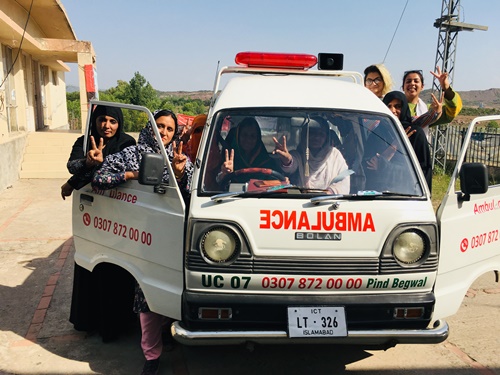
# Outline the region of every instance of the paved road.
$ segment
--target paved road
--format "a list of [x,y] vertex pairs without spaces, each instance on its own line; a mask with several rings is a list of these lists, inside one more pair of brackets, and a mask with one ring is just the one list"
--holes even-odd
[[[103,344],[97,336],[76,332],[68,321],[74,251],[71,235],[71,200],[62,201],[58,192],[63,180],[20,180],[10,188],[0,192],[0,374],[139,374],[144,361],[139,343],[140,337],[139,327],[116,342]],[[164,354],[161,360],[161,374],[262,374],[392,374],[500,375],[500,285],[494,282],[494,274],[487,274],[477,281],[469,291],[458,314],[448,320],[452,330],[449,339],[443,343],[435,345],[402,345],[383,351],[364,350],[360,347],[291,345],[244,347],[183,347],[178,345],[175,350]]]

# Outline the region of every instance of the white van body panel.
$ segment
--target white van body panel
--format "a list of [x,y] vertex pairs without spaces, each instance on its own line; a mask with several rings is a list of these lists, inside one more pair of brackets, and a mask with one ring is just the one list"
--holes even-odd
[[[460,155],[447,192],[438,211],[438,215],[440,227],[440,260],[435,291],[436,301],[434,316],[438,319],[452,315],[457,312],[468,289],[477,278],[489,271],[500,271],[500,185],[490,185],[488,190],[485,194],[470,195],[470,201],[459,201],[460,192],[455,189],[458,178],[458,173],[465,159],[467,148],[463,147]],[[466,146],[471,142],[471,137],[476,125],[480,122],[485,123],[489,121],[500,120],[500,116],[484,116],[473,119],[469,127],[463,143]]]
[[146,297],[150,309],[176,319],[181,318],[181,297],[183,286],[183,274],[184,210],[175,187],[166,187],[165,194],[153,193],[153,187],[140,185],[137,181],[130,181],[115,189],[93,192],[89,185],[73,194],[73,232],[76,250],[75,260],[78,264],[90,270],[102,262],[108,262],[121,266],[133,275],[140,285]]

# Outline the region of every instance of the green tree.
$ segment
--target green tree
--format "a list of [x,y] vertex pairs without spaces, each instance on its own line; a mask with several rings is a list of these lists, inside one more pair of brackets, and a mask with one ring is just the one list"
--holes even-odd
[[102,100],[119,102],[124,103],[128,103],[130,99],[129,96],[129,83],[125,81],[119,80],[117,82],[117,86],[109,89],[103,92],[108,99],[104,99],[100,92],[100,99]]
[[161,102],[156,92],[152,86],[139,72],[135,72],[134,77],[130,80],[127,92],[130,105],[131,104],[145,106],[151,110],[157,109]]
[[79,92],[66,93],[67,99],[67,104],[68,120],[69,128],[73,130],[81,129],[81,112],[80,103]]
[[[199,99],[191,99],[186,96],[169,96],[161,98],[158,93],[146,79],[139,72],[135,72],[133,78],[128,82],[119,79],[116,86],[103,91],[99,91],[99,100],[104,101],[124,103],[143,106],[147,108],[151,111],[158,109],[169,109],[176,113],[181,113],[192,116],[208,112],[209,100],[203,101]],[[80,103],[79,92],[67,93],[68,120],[72,127],[76,129],[81,129],[81,124]],[[123,110],[124,118],[124,129],[128,132],[136,132],[141,130],[144,126],[147,120],[147,116],[142,112],[137,111]]]

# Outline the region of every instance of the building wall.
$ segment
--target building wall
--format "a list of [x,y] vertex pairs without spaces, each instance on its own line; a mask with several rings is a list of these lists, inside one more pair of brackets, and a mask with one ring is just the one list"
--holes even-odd
[[[9,135],[7,119],[6,106],[6,87],[5,83],[0,86],[0,144],[3,138]],[[5,60],[3,48],[0,48],[0,76],[1,82],[4,78],[5,64],[4,58]]]
[[[64,72],[55,70],[43,65],[39,65],[39,70],[44,73],[38,75],[40,79],[40,102],[35,103],[35,89],[34,80],[35,74],[34,70],[38,65],[34,64],[31,55],[20,53],[10,72],[9,82],[0,87],[0,158],[1,162],[0,189],[11,184],[18,179],[25,147],[27,134],[31,131],[36,131],[36,121],[42,121],[45,130],[62,129],[69,129],[66,101],[66,86]],[[7,47],[3,46],[0,50],[0,82],[6,78],[6,73],[10,67],[6,60],[5,52]],[[43,119],[37,119],[36,104],[43,106]],[[11,49],[13,62],[19,50]]]
[[0,191],[14,182],[21,174],[21,165],[27,142],[28,134],[36,131],[69,129],[66,101],[66,91],[65,72],[70,69],[65,63],[91,64],[95,64],[95,54],[90,42],[78,41],[60,0],[36,0],[28,9],[26,5],[31,3],[26,0],[0,0]]
[[19,173],[21,169],[21,165],[27,138],[26,134],[20,134],[20,135],[12,137],[6,142],[0,142],[0,155],[1,159],[0,166],[0,191],[5,189],[19,179]]
[[51,70],[49,67],[50,77],[46,90],[47,95],[50,99],[51,117],[50,123],[48,124],[50,129],[69,129],[66,96],[66,85],[64,72]]

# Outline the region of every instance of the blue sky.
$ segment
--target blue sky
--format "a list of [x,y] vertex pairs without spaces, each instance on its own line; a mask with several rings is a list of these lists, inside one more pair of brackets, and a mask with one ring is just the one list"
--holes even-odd
[[[370,64],[383,62],[407,0],[254,0],[250,1],[232,0],[207,1],[203,0],[176,1],[172,0],[61,0],[78,39],[92,42],[97,56],[98,89],[105,89],[115,86],[118,80],[129,81],[138,70],[157,90],[167,91],[212,90],[218,60],[221,66],[234,65],[235,53],[243,51],[291,52],[316,54],[320,52],[344,53],[344,70],[362,71]],[[461,0],[460,22],[488,26],[488,31],[460,32],[458,36],[453,87],[460,91],[500,88],[500,0]],[[439,31],[432,25],[441,14],[442,0],[409,0],[404,14],[385,61],[396,85],[395,89],[400,89],[403,72],[410,69],[423,69],[427,89],[432,87],[432,78],[429,71],[434,69]],[[69,64],[73,72],[67,73],[67,85],[77,84],[76,64]]]

